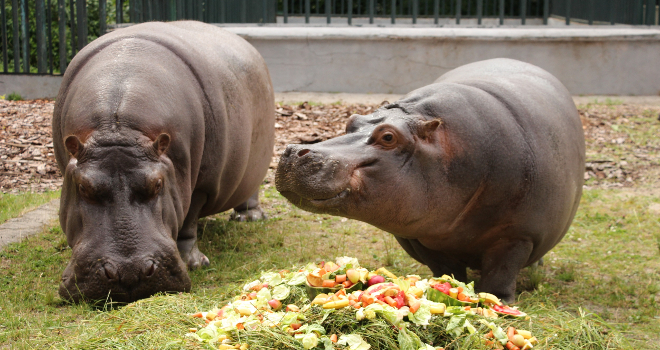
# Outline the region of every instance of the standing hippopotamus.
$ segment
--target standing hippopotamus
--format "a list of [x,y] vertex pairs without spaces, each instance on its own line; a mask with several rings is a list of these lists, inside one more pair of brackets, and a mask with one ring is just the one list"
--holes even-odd
[[80,51],[66,71],[56,102],[53,119],[54,151],[64,179],[61,199],[60,222],[72,251],[72,257],[63,274],[59,292],[62,297],[70,300],[111,298],[115,301],[134,301],[157,292],[188,291],[191,283],[187,271],[210,263],[197,247],[197,218],[235,208],[235,219],[250,220],[262,218],[263,214],[258,205],[258,190],[271,160],[274,141],[274,95],[266,63],[254,48],[240,37],[214,26],[196,22],[157,23],[151,22],[119,30],[103,36]]
[[346,126],[347,134],[315,145],[289,145],[281,158],[276,176],[276,188],[297,207],[316,213],[326,213],[361,220],[394,234],[401,245],[413,258],[429,266],[434,275],[453,274],[460,280],[466,280],[466,267],[481,269],[480,290],[498,295],[509,303],[514,300],[516,277],[520,269],[537,261],[562,239],[572,221],[581,196],[585,156],[585,145],[581,122],[571,96],[564,86],[549,73],[535,66],[510,59],[492,59],[462,66],[443,75],[434,83],[411,92],[398,101],[382,107],[369,116],[353,115]]

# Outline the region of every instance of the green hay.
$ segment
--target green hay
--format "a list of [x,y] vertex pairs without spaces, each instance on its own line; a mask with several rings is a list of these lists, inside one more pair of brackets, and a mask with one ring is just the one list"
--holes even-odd
[[[54,348],[99,349],[144,349],[148,348],[169,349],[216,349],[212,344],[204,344],[185,336],[189,328],[200,328],[206,325],[204,321],[190,316],[193,312],[210,310],[225,305],[230,299],[231,294],[219,293],[200,297],[187,294],[161,295],[146,299],[107,312],[100,311],[91,320],[81,323],[81,337],[58,344]],[[548,300],[528,296],[521,308],[530,315],[529,319],[499,318],[491,321],[506,330],[508,326],[529,330],[541,341],[534,349],[573,349],[606,350],[624,348],[621,336],[598,317],[582,310],[560,310]],[[398,329],[381,317],[370,320],[356,321],[354,308],[343,308],[330,313],[322,323],[328,335],[359,334],[374,350],[387,349],[398,350]],[[464,349],[488,350],[482,338],[488,332],[488,328],[475,321],[471,323],[477,328],[476,334],[465,333],[455,339],[445,331],[450,318],[434,316],[428,326],[409,325],[407,330],[418,335],[423,342],[449,350]],[[232,339],[239,343],[248,343],[251,349],[304,349],[301,343],[279,327],[260,327],[253,330],[244,330],[232,333]],[[291,287],[291,294],[283,303],[301,306],[310,302],[303,287]],[[304,311],[305,323],[321,322],[326,312],[319,306],[314,306]],[[234,293],[238,294],[242,288],[235,284]],[[324,349],[320,342],[316,349]]]

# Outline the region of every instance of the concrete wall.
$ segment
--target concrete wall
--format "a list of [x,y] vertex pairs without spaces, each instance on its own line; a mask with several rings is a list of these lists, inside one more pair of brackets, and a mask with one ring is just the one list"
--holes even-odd
[[630,95],[660,95],[660,29],[649,27],[636,28],[603,26],[593,27],[573,27],[468,28],[452,27],[437,28],[319,27],[233,27],[228,29],[244,37],[258,49],[268,64],[276,91],[352,92],[357,93],[405,93],[430,83],[444,73],[463,64],[491,58],[506,57],[521,60],[540,66],[558,77],[573,94]]
[[[574,95],[660,95],[660,27],[592,26],[538,26],[483,28],[411,26],[376,26],[350,27],[340,25],[299,27],[273,25],[269,26],[233,26],[224,28],[245,38],[257,48],[267,62],[276,92],[296,91],[403,94],[432,82],[443,73],[461,65],[490,58],[505,57],[521,60],[540,66],[558,77]],[[61,77],[16,75],[0,75],[0,95],[18,91],[24,98],[53,97],[57,95]]]
[[7,95],[14,92],[20,94],[25,99],[50,98],[56,97],[62,80],[62,76],[16,74],[0,74],[0,95]]

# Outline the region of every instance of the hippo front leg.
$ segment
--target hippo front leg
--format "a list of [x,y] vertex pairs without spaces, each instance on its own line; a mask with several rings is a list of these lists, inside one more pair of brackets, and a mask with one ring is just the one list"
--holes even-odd
[[431,270],[434,276],[439,277],[445,274],[452,275],[457,279],[461,281],[466,281],[467,277],[466,269],[466,265],[449,257],[438,251],[432,250],[422,245],[418,240],[395,237],[400,244],[408,254],[416,260],[428,266]]
[[267,216],[259,206],[259,190],[257,190],[247,201],[241,204],[234,208],[234,211],[231,215],[229,219],[242,222],[247,221],[251,221],[266,220]]
[[515,301],[516,278],[519,272],[527,263],[533,248],[533,243],[527,240],[504,240],[489,248],[483,255],[482,262],[480,290],[486,292],[491,293],[497,296],[507,303],[511,303]]
[[197,238],[197,229],[200,212],[207,200],[207,196],[205,193],[197,192],[193,192],[190,207],[182,228],[178,233],[177,246],[179,252],[182,260],[187,265],[190,270],[194,270],[202,266],[208,266],[210,263],[209,259],[199,250]]

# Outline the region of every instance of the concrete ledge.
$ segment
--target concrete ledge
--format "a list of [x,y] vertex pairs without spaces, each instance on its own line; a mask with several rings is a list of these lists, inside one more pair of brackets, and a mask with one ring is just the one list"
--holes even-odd
[[[449,70],[468,63],[493,58],[505,57],[532,63],[545,69],[560,79],[573,95],[660,95],[660,68],[657,61],[660,56],[660,27],[604,26],[540,26],[477,28],[450,26],[439,27],[421,26],[375,26],[351,27],[338,25],[328,26],[297,26],[276,24],[269,26],[239,25],[222,27],[243,37],[255,46],[267,62],[275,91],[331,92],[385,94],[404,94],[430,83]],[[56,97],[62,76],[2,75],[0,79],[0,95],[16,92],[27,98]]]
[[7,95],[14,92],[20,94],[23,99],[54,98],[57,96],[62,79],[62,76],[40,75],[18,74],[0,74],[0,95]]
[[430,39],[439,40],[475,40],[516,41],[524,40],[539,41],[598,41],[643,40],[660,41],[660,28],[646,27],[615,27],[611,26],[567,27],[562,28],[542,26],[508,27],[488,28],[444,27],[336,27],[329,26],[319,27],[303,26],[299,27],[281,26],[243,26],[239,27],[224,27],[224,29],[234,32],[247,40],[311,40],[328,39],[351,40],[426,40]]
[[540,66],[559,78],[573,95],[660,95],[660,69],[656,63],[660,53],[660,28],[654,27],[585,26],[577,27],[455,28],[403,27],[224,27],[243,37],[255,46],[264,57],[268,65],[275,89],[279,92],[292,91],[403,94],[433,82],[437,77],[458,66],[485,59],[504,57],[521,60]]

